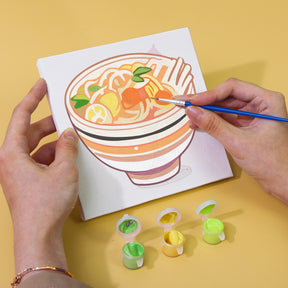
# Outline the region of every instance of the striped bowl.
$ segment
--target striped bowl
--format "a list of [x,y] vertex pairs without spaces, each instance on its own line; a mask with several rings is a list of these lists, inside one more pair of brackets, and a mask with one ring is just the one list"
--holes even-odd
[[[193,137],[193,131],[189,127],[189,120],[185,113],[184,109],[175,106],[163,114],[149,121],[130,124],[104,125],[93,123],[79,116],[73,109],[70,104],[70,98],[77,93],[78,88],[89,79],[96,79],[105,70],[110,67],[119,67],[124,64],[129,64],[137,61],[145,63],[149,58],[154,57],[160,61],[167,63],[172,59],[163,56],[147,54],[130,54],[122,56],[111,58],[96,64],[83,71],[71,82],[66,91],[65,100],[66,110],[73,125],[80,138],[90,152],[101,161],[114,169],[126,172],[131,181],[137,185],[149,185],[162,182],[174,176],[179,172],[180,166],[180,156],[187,148]],[[177,87],[173,87],[177,93],[179,93]],[[193,93],[191,90],[187,93]]]

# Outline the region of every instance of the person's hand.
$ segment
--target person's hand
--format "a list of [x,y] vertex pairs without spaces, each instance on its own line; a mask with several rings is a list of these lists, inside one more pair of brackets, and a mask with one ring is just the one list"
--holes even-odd
[[41,139],[50,134],[55,132],[55,126],[51,116],[34,123],[30,124],[31,115],[46,93],[46,84],[44,80],[40,79],[21,102],[14,110],[3,145],[0,149],[0,181],[8,203],[12,217],[14,230],[16,272],[20,272],[27,268],[39,266],[57,266],[67,270],[67,265],[62,240],[62,231],[64,223],[74,206],[77,199],[78,191],[77,146],[78,138],[73,129],[68,129],[62,133],[58,141],[44,145],[34,152]]
[[[186,109],[186,113],[190,119],[190,126],[193,130],[198,127],[205,131],[219,140],[231,155],[236,163],[259,183],[265,191],[279,198],[284,202],[288,203],[288,123],[281,122],[222,113],[215,113],[195,106],[191,106]],[[240,110],[287,118],[287,113],[284,96],[280,93],[267,90],[253,84],[234,79],[229,79],[212,90],[194,95],[190,95],[177,97],[177,99],[190,101],[193,105],[208,105],[208,104]]]

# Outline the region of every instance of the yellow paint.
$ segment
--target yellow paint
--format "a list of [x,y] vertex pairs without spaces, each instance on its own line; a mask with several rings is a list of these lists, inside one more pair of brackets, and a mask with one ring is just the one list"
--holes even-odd
[[130,71],[134,72],[137,68],[144,66],[145,66],[145,64],[138,62],[134,63],[132,66],[132,70]]
[[119,113],[120,109],[120,104],[118,98],[116,94],[112,92],[105,94],[101,97],[100,102],[102,104],[108,108],[114,117]]
[[102,105],[97,104],[93,104],[87,108],[85,115],[85,118],[90,121],[96,123],[111,123],[112,119],[109,111]]
[[132,71],[132,65],[128,64],[125,64],[121,66],[120,69],[123,70],[127,70]]
[[125,64],[120,67],[121,70],[128,70],[132,72],[133,72],[138,68],[146,65],[143,63],[137,62],[131,65],[129,64]]
[[178,231],[174,230],[173,230],[166,232],[164,235],[164,240],[167,244],[174,245],[172,246],[178,245],[184,241],[184,237],[183,234]]
[[145,90],[149,97],[155,97],[156,94],[159,90],[159,88],[151,79],[145,87]]
[[176,257],[182,254],[183,252],[184,238],[183,234],[178,231],[174,230],[170,230],[172,231],[169,231],[164,234],[162,246],[162,252],[166,255],[170,257]]
[[143,76],[144,79],[147,78],[150,80],[149,83],[152,81],[152,83],[153,81],[155,86],[156,84],[157,88],[161,89],[159,90],[164,90],[163,86],[162,85],[156,78],[151,75],[146,74],[144,75]]
[[175,223],[175,220],[177,216],[177,213],[176,212],[173,212],[166,214],[162,217],[161,216],[160,222],[164,224],[167,223]]

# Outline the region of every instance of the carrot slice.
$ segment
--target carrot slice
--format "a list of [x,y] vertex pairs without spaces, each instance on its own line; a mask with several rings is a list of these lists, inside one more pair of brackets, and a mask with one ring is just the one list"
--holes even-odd
[[129,109],[141,102],[141,98],[142,98],[139,92],[139,90],[132,87],[128,87],[130,88],[125,89],[122,94],[122,104],[125,109]]
[[[172,94],[171,92],[163,90],[159,90],[155,95],[156,98],[158,98],[171,99],[173,95]],[[155,102],[160,105],[170,105],[170,103],[168,103],[161,101],[156,100]]]

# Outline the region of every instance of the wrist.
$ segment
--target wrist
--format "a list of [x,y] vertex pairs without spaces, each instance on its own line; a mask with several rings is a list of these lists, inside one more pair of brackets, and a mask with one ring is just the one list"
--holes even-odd
[[283,202],[287,204],[288,204],[288,176],[287,178],[288,172],[288,163],[282,166],[279,162],[279,164],[278,168],[271,170],[270,173],[266,174],[266,178],[256,179],[259,184],[263,189],[263,190],[277,198]]
[[63,245],[62,233],[62,229],[58,230],[47,229],[43,227],[38,226],[32,222],[27,223],[23,220],[20,225],[14,223],[14,243],[15,265],[15,269],[17,274],[28,268],[47,266],[53,266],[68,270],[67,263],[65,253]]
[[[51,271],[61,273],[64,275],[71,277],[69,278],[74,278],[74,276],[68,271],[64,269],[52,266],[44,266],[42,267],[28,268],[17,274],[14,278],[12,283],[11,284],[12,287],[15,288],[21,283],[23,279],[28,277],[27,276],[29,273],[31,276],[32,272],[34,274],[40,273],[43,271]],[[45,282],[46,281],[42,282],[45,283]]]
[[259,184],[265,192],[266,192],[277,198],[283,202],[287,204],[288,204],[288,182],[286,179],[282,179],[282,181],[280,178],[269,181],[270,180],[258,181]]

